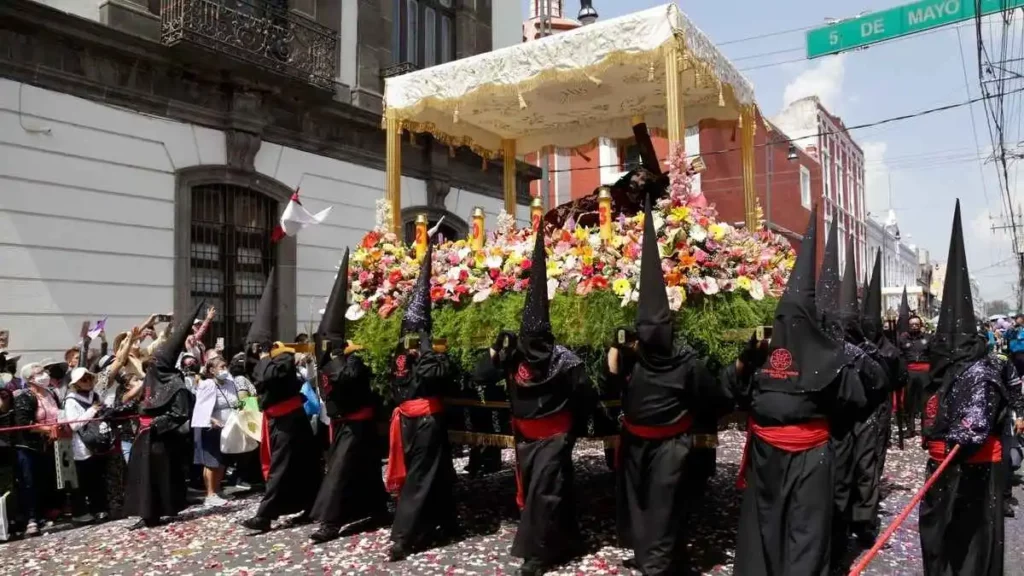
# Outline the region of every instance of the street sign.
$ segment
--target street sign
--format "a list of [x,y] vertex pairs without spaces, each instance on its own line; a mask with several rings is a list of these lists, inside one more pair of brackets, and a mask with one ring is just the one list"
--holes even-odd
[[[872,13],[808,31],[807,36],[807,59],[829,55],[962,21],[973,19],[976,14],[976,0],[924,0],[887,10]],[[980,0],[981,15],[986,15],[1024,6],[1024,0]]]

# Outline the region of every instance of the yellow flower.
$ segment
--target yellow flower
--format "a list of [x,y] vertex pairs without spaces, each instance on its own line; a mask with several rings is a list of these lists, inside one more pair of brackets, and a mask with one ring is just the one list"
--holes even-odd
[[588,239],[590,233],[588,229],[578,226],[574,231],[575,237],[579,240],[584,241]]
[[736,279],[737,286],[745,290],[749,291],[751,287],[751,279],[745,276],[741,276]]
[[588,245],[583,248],[581,256],[582,262],[586,265],[593,265],[593,249]]
[[678,220],[683,221],[687,219],[689,215],[689,208],[684,206],[675,208],[670,213],[678,219]]
[[721,240],[724,236],[726,231],[725,227],[718,223],[714,223],[709,226],[708,231],[712,236],[713,240]]
[[631,284],[626,278],[620,278],[615,280],[612,284],[612,288],[615,294],[619,296],[623,296],[624,295],[631,290]]

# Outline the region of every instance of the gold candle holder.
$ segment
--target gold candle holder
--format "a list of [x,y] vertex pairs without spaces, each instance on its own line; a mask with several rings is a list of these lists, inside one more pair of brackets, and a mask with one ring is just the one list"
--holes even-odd
[[414,245],[417,259],[422,259],[425,254],[428,240],[427,235],[428,218],[426,214],[420,214],[416,216],[415,225],[415,240]]
[[540,230],[543,214],[543,203],[540,197],[535,197],[531,202],[531,225],[534,231]]
[[612,239],[612,228],[611,221],[612,199],[610,187],[602,186],[598,190],[598,208],[600,237],[603,241],[607,242]]
[[484,235],[485,215],[482,207],[474,207],[472,214],[471,247],[475,250],[482,250],[484,243]]

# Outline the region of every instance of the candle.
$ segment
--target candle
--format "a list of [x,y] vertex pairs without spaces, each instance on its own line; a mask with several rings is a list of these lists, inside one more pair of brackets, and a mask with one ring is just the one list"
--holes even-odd
[[606,186],[601,186],[598,190],[598,207],[600,236],[602,240],[606,242],[611,240],[612,236],[611,216],[612,200],[610,188]]
[[542,218],[543,218],[543,206],[542,201],[539,197],[535,197],[531,203],[531,226],[534,231],[540,230]]
[[428,219],[426,214],[420,214],[416,216],[415,225],[415,240],[414,244],[417,259],[422,259],[426,251],[428,239],[427,234]]
[[472,214],[471,247],[475,250],[482,250],[484,243],[484,227],[485,217],[483,207],[475,207]]

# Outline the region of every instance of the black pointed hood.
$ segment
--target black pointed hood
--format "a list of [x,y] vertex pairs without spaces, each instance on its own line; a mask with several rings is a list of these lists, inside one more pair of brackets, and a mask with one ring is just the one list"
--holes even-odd
[[840,343],[831,338],[822,331],[816,303],[815,274],[815,263],[817,259],[817,226],[818,210],[816,205],[811,211],[809,222],[785,290],[776,309],[771,340],[769,359],[761,371],[765,378],[761,385],[762,389],[769,389],[792,393],[812,392],[823,389],[832,382],[845,362]]
[[865,291],[863,311],[863,330],[866,339],[876,344],[880,343],[883,337],[881,275],[881,249],[877,250],[869,283]]
[[550,320],[546,270],[546,253],[543,226],[535,232],[535,244],[531,262],[529,283],[520,326],[518,348],[535,374],[546,373],[554,348],[554,337]]
[[432,268],[433,244],[428,237],[428,245],[421,262],[420,272],[410,300],[407,307],[402,321],[401,330],[402,334],[423,334],[429,336],[432,332],[432,302],[430,292],[431,288]]
[[960,204],[957,199],[953,221],[949,251],[946,263],[946,272],[941,300],[939,317],[934,334],[930,342],[931,370],[933,379],[943,378],[959,373],[959,369],[984,356],[987,351],[987,341],[979,332],[973,305],[973,299],[963,239]]
[[909,306],[908,297],[906,286],[904,286],[897,320],[896,331],[897,335],[901,335],[909,332],[909,324],[911,315],[911,311]]
[[838,224],[834,218],[830,226],[820,270],[817,277],[816,294],[816,304],[820,317],[821,323],[827,334],[836,339],[842,339],[842,330],[838,315],[840,301],[839,296],[841,281],[839,269]]
[[674,346],[672,314],[667,296],[662,267],[662,260],[657,240],[652,211],[652,197],[648,195],[645,202],[644,230],[642,244],[640,281],[638,305],[635,325],[642,355],[653,365],[663,364],[672,360]]
[[274,340],[274,324],[276,308],[275,268],[271,268],[267,281],[245,340],[247,345],[257,344],[269,347]]
[[177,364],[179,358],[184,350],[186,339],[192,331],[193,320],[197,318],[205,305],[205,301],[200,301],[190,314],[180,318],[174,326],[170,335],[155,352],[144,378],[143,408],[148,409],[156,409],[164,406],[170,402],[178,391],[185,388],[184,378]]
[[327,301],[322,318],[314,338],[317,359],[320,360],[334,349],[345,347],[345,335],[346,321],[345,316],[348,299],[349,285],[348,279],[349,265],[349,250],[346,249],[330,295]]
[[860,307],[857,294],[858,282],[856,273],[855,250],[855,244],[852,236],[848,236],[846,243],[846,254],[844,274],[840,284],[838,316],[844,331],[845,337],[853,343],[860,344],[864,339],[861,323],[862,321]]

